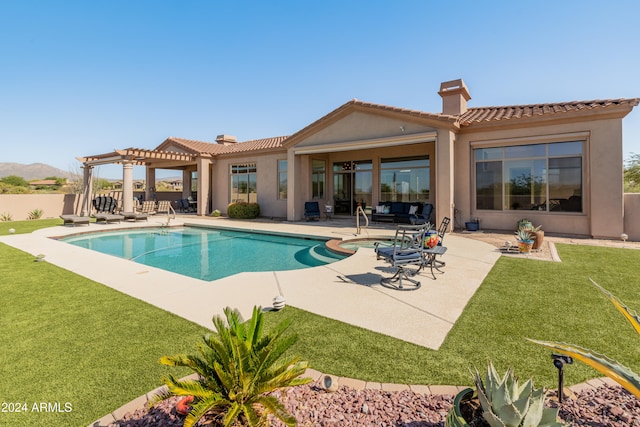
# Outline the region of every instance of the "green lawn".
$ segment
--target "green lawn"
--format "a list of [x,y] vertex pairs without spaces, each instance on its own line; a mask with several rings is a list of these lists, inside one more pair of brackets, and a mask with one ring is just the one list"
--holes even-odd
[[[588,281],[589,276],[633,307],[640,308],[639,280],[634,270],[640,259],[640,251],[571,245],[557,245],[563,264],[523,259],[501,258],[470,302],[439,351],[433,351],[289,307],[278,313],[267,313],[267,324],[273,324],[289,316],[293,321],[291,330],[301,337],[293,351],[300,354],[318,370],[338,375],[378,381],[423,384],[471,384],[470,368],[484,368],[489,359],[501,370],[512,365],[520,378],[534,377],[536,385],[555,386],[558,374],[551,362],[549,351],[525,341],[524,337],[572,342],[600,351],[640,372],[640,351],[636,344],[639,338],[622,317]],[[85,425],[160,384],[163,373],[188,374],[157,364],[160,356],[192,350],[206,329],[50,264],[34,262],[33,256],[0,244],[0,345],[0,396],[3,402],[27,402],[30,412],[18,414],[0,413],[0,425]],[[60,220],[0,223],[0,236],[13,227],[18,232],[27,232],[39,227],[60,224]],[[578,364],[565,368],[565,381],[571,385],[598,375],[595,371]],[[70,402],[73,410],[67,413],[40,413],[31,411],[32,405],[41,402]]]

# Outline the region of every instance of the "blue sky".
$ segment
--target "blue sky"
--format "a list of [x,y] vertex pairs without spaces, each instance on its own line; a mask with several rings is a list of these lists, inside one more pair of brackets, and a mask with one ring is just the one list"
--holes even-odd
[[[55,1],[5,0],[0,2],[0,129],[4,140],[1,162],[46,163],[67,171],[78,170],[77,157],[131,147],[153,149],[169,136],[210,141],[223,132],[245,140],[292,134],[351,99],[440,113],[439,83],[462,77],[471,91],[471,107],[614,98],[640,98],[640,2],[634,1],[467,1],[274,1],[116,1]],[[623,119],[625,158],[640,151],[640,107]],[[121,167],[101,167],[98,173],[103,178],[121,178]],[[135,168],[136,178],[144,177],[144,168]]]

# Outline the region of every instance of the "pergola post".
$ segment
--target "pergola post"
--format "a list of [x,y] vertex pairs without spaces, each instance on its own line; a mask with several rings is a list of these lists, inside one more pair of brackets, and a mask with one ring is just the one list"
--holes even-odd
[[92,181],[92,174],[93,166],[85,165],[81,168],[83,168],[83,193],[82,216],[89,216],[91,211]]
[[156,169],[148,166],[146,166],[146,181],[145,196],[145,200],[154,200],[156,196],[156,188],[155,190],[156,182]]
[[133,203],[133,166],[132,162],[128,161],[124,161],[123,164],[123,212],[134,212]]

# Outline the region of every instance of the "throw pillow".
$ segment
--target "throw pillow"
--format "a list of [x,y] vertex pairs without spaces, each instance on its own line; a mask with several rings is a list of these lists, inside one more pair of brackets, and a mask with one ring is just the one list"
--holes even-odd
[[391,207],[389,206],[384,206],[384,210],[383,213],[385,214],[389,214],[391,211]]
[[383,205],[379,205],[377,206],[376,207],[376,213],[379,214],[383,214],[384,212],[384,210],[385,206]]
[[409,211],[409,215],[415,215],[417,212],[418,206],[414,205],[411,205]]

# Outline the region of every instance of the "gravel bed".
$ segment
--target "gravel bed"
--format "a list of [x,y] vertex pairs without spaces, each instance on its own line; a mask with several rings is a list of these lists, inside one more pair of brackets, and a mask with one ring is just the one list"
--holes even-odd
[[[304,427],[317,426],[321,427],[356,426],[400,427],[429,427],[444,426],[444,421],[453,401],[453,396],[443,395],[422,395],[410,391],[394,392],[387,392],[379,390],[359,390],[343,387],[333,393],[329,393],[313,384],[282,390],[277,393],[287,408],[298,419],[298,426]],[[606,427],[640,427],[640,401],[619,386],[605,386],[597,389],[586,390],[578,394],[572,399],[565,399],[559,413],[561,419],[573,426]],[[176,413],[174,407],[179,398],[171,398],[154,406],[151,410],[139,410],[110,425],[110,427],[137,427],[150,426],[165,427],[182,426],[183,417]],[[272,422],[272,427],[281,427],[285,425],[276,420]],[[213,425],[202,423],[198,425]]]

